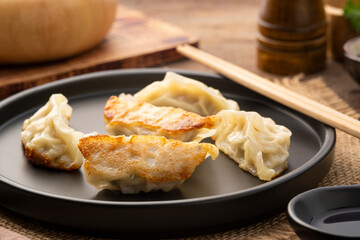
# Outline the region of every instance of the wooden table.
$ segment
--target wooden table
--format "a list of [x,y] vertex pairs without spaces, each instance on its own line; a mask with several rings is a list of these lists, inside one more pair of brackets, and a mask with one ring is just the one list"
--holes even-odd
[[[335,62],[329,56],[325,70],[311,76],[305,76],[299,81],[294,81],[274,75],[263,72],[256,67],[256,37],[257,29],[256,25],[260,0],[180,0],[119,0],[119,4],[141,11],[147,15],[175,25],[187,31],[200,39],[199,47],[215,55],[274,81],[281,80],[280,82],[301,93],[350,115],[357,117],[360,110],[360,88],[350,77],[341,63]],[[338,136],[334,166],[329,175],[320,185],[359,184],[360,171],[359,167],[360,144],[359,140],[341,132],[337,132]],[[290,227],[286,219],[286,215],[283,213],[259,223],[226,232],[202,236],[196,236],[192,238],[215,239],[234,239],[238,238],[255,239],[296,239],[297,237]],[[5,212],[8,221],[0,225],[0,239],[5,235],[4,239],[23,239],[22,235],[26,235],[30,238],[36,239],[63,238],[69,235],[69,239],[81,236],[71,235],[42,227],[36,230],[31,230],[31,227],[37,227],[31,221]],[[162,68],[170,68],[207,71],[211,70],[189,59],[161,65]],[[83,236],[80,239],[95,239]],[[321,77],[321,81],[315,80]],[[16,232],[23,234],[18,236]],[[13,220],[13,224],[8,223]]]

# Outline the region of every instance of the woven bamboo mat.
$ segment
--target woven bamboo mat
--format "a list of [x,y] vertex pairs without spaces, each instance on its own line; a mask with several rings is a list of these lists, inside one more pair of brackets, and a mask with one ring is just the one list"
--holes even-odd
[[[351,185],[360,183],[360,140],[337,130],[337,142],[335,148],[335,157],[333,165],[329,173],[320,184],[320,186],[339,185]],[[0,207],[0,239],[52,239],[77,239],[84,240],[99,239],[94,237],[81,236],[59,231],[42,226],[40,223],[15,215]],[[269,239],[299,239],[290,226],[287,220],[286,213],[284,212],[266,220],[244,227],[214,234],[184,238],[189,240],[196,239],[254,239],[258,240]],[[302,75],[297,77],[277,80],[275,82],[291,89],[353,117],[358,118],[360,109],[354,110],[349,103],[342,99],[338,94],[341,89],[341,83],[336,89],[334,93],[333,88],[329,88],[326,82],[321,78],[302,79]],[[5,238],[4,231],[8,233]]]

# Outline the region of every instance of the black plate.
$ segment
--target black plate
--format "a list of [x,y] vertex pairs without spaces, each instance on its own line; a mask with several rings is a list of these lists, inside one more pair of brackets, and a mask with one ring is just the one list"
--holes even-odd
[[315,239],[320,240],[339,239],[360,239],[360,185],[355,185],[353,186],[335,186],[318,188],[307,191],[298,195],[291,200],[288,205],[288,215],[291,225],[298,236],[302,239],[310,240]]
[[293,134],[290,148],[289,169],[276,179],[270,182],[262,182],[248,173],[242,171],[235,162],[222,153],[216,161],[207,159],[198,167],[192,177],[177,189],[167,193],[161,192],[133,195],[124,195],[106,190],[98,191],[85,181],[82,170],[70,173],[53,171],[35,166],[28,162],[24,156],[20,140],[21,123],[44,104],[53,93],[62,93],[69,99],[69,103],[73,108],[73,114],[70,123],[74,129],[87,133],[95,131],[105,134],[102,111],[107,97],[124,92],[133,93],[154,81],[163,79],[166,70],[156,69],[135,69],[101,72],[74,77],[27,90],[2,101],[0,107],[0,203],[10,210],[66,229],[95,234],[114,236],[126,234],[163,234],[189,234],[213,231],[253,222],[285,209],[288,201],[298,193],[317,186],[319,182],[328,172],[332,164],[335,139],[334,129],[280,105],[245,88],[215,74],[184,71],[176,71],[181,74],[201,81],[220,90],[226,97],[237,100],[242,110],[257,111],[262,115],[273,118],[276,122],[289,128]]

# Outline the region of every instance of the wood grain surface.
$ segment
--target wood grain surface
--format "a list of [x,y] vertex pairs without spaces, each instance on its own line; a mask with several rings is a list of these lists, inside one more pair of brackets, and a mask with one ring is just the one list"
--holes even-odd
[[138,11],[119,5],[116,19],[108,35],[100,45],[93,49],[80,55],[70,58],[53,62],[33,65],[11,66],[0,66],[0,99],[2,99],[24,89],[39,85],[48,82],[79,74],[109,69],[147,67],[169,62],[184,58],[173,49],[180,43],[188,43],[196,46],[198,40],[196,37],[177,27],[159,20],[155,18],[149,17]]

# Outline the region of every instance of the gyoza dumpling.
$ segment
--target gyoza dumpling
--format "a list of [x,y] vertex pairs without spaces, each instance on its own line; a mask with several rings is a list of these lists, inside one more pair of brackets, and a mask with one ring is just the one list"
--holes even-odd
[[235,101],[224,98],[222,94],[216,89],[207,86],[202,82],[188,78],[172,72],[168,72],[162,81],[156,81],[141,90],[134,95],[136,98],[148,102],[157,106],[169,106],[183,109],[187,111],[196,113],[203,116],[208,116],[216,114],[220,111],[226,109],[239,110],[239,106]]
[[32,116],[24,121],[21,134],[21,140],[25,150],[25,154],[28,159],[35,164],[55,169],[71,170],[80,168],[83,162],[82,156],[77,146],[79,140],[84,134],[69,127],[69,122],[72,112],[72,108],[67,103],[66,97],[61,94],[54,94],[48,99],[50,100]]
[[285,127],[280,125],[276,125],[272,119],[263,117],[255,112],[224,110],[216,114],[221,117],[221,121],[217,128],[216,132],[212,137],[215,141],[215,145],[222,151],[238,163],[240,168],[252,174],[262,180],[269,181],[285,170],[288,166],[287,159],[289,155],[288,149],[290,144],[291,131]]
[[104,118],[106,131],[112,135],[151,135],[164,136],[167,138],[175,139],[185,141],[197,140],[198,141],[206,137],[210,137],[215,131],[214,127],[218,118],[220,117],[214,116],[203,117],[194,113],[185,111],[184,109],[169,107],[158,107],[135,98],[131,95],[122,94],[118,97],[114,96],[110,97],[105,106],[104,111]]
[[84,168],[85,175],[87,182],[99,189],[119,190],[125,194],[133,194],[142,191],[146,192],[159,190],[168,191],[176,187],[191,176],[199,164],[210,154],[213,159],[217,158],[219,151],[214,145],[206,143],[190,142],[183,142],[159,136],[140,135],[124,136],[118,136],[98,135],[81,138],[78,145],[85,159]]

